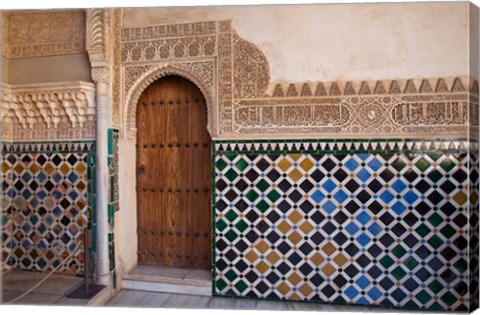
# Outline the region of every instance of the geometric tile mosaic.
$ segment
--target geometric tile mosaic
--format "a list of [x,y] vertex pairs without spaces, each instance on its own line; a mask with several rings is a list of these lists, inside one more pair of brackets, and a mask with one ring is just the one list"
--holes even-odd
[[470,230],[469,248],[470,250],[470,284],[469,289],[470,297],[470,307],[469,311],[472,312],[478,308],[479,308],[479,278],[480,274],[479,265],[479,194],[479,158],[478,154],[471,154],[470,176],[469,176],[472,189],[470,191],[470,199],[471,207],[469,220]]
[[[30,147],[24,146],[19,150],[12,145],[8,145],[3,148],[1,164],[2,170],[2,263],[7,266],[20,269],[46,271],[58,266],[75,248],[82,237],[83,231],[89,227],[91,215],[92,175],[92,144],[82,143],[75,147],[66,146],[73,151],[61,152],[62,148],[57,145],[47,147],[43,144],[31,144]],[[58,272],[83,274],[83,245],[78,252],[65,264],[58,268]]]
[[215,241],[214,295],[325,302],[331,303],[379,305],[389,307],[421,309],[465,311],[469,309],[469,175],[470,156],[453,148],[451,152],[445,151],[414,152],[348,153],[303,152],[297,153],[276,152],[272,147],[268,152],[217,150],[240,145],[234,143],[229,145],[217,143],[215,157],[214,233]]

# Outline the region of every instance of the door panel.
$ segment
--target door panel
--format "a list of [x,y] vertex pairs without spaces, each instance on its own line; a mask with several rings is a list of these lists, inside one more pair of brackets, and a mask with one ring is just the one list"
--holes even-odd
[[207,113],[205,100],[200,90],[191,82],[180,77],[169,76],[152,83],[141,95],[137,109],[137,202],[138,224],[138,254],[139,262],[158,263],[169,266],[210,267],[211,261],[211,140],[207,130]]

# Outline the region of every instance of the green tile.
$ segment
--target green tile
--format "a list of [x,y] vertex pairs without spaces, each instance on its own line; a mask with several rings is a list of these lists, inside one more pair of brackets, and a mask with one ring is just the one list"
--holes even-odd
[[276,190],[271,190],[267,195],[267,196],[272,202],[276,202],[281,196]]
[[438,249],[444,242],[441,238],[436,235],[433,235],[428,241],[428,242],[433,248]]
[[236,289],[240,292],[241,292],[245,291],[248,287],[248,285],[242,280],[239,281],[234,285]]
[[444,295],[441,296],[441,300],[449,306],[451,307],[456,301],[457,303],[457,298],[451,292],[447,291]]
[[245,196],[249,201],[254,202],[259,196],[259,195],[256,191],[252,189],[253,190],[249,190],[245,195]]
[[441,233],[448,238],[450,238],[454,235],[456,234],[456,230],[450,225],[448,224],[440,230]]
[[240,158],[235,165],[240,171],[242,171],[247,168],[249,164],[244,160],[245,159]]
[[424,158],[420,158],[415,165],[420,171],[424,172],[429,168],[431,164],[426,160]]
[[231,242],[233,242],[238,236],[239,235],[232,230],[229,230],[226,234],[225,232],[225,237]]
[[236,228],[241,232],[245,231],[249,226],[249,225],[242,220],[239,220],[235,225]]
[[238,276],[231,268],[229,271],[225,273],[225,277],[231,282],[233,282],[237,277],[238,279]]
[[236,212],[232,209],[230,210],[225,214],[225,218],[229,220],[231,222],[233,222],[238,216]]
[[426,175],[435,183],[439,181],[439,180],[443,178],[443,174],[442,174],[437,170],[432,170],[434,171],[428,173],[430,174]]
[[456,262],[454,263],[454,267],[462,273],[467,271],[468,269],[468,262],[462,258],[461,258]]
[[220,231],[223,231],[226,227],[227,229],[228,225],[224,220],[220,219],[219,219],[216,224],[216,228]]
[[[428,218],[428,220],[432,225],[436,227],[440,225],[444,220],[441,216],[436,213],[433,214],[433,215]],[[423,234],[422,236],[424,236]]]
[[381,265],[387,269],[388,269],[396,262],[389,256],[384,256],[384,257],[380,259],[380,261]]
[[256,186],[259,190],[263,192],[267,190],[270,186],[264,179],[261,179],[256,185]]
[[221,291],[227,287],[227,283],[222,279],[220,279],[216,281],[215,285],[218,290]]
[[415,297],[423,304],[427,304],[432,298],[425,290],[421,290]]
[[424,237],[431,232],[431,229],[429,227],[422,223],[422,224],[418,226],[415,230],[415,232],[419,234],[420,236]]
[[400,280],[408,274],[399,266],[398,267],[391,271],[391,273],[396,279],[400,281]]
[[218,159],[215,165],[216,165],[216,167],[219,171],[223,171],[228,164],[227,162],[226,162],[222,159]]
[[263,200],[261,200],[256,206],[256,208],[260,210],[263,214],[270,206],[268,203]]
[[420,264],[412,257],[409,257],[409,258],[405,260],[403,264],[409,269],[411,270],[416,269],[414,268]]
[[392,252],[396,257],[400,258],[405,255],[407,251],[400,245],[397,245],[396,247],[392,249]]
[[236,172],[232,169],[228,170],[224,175],[230,182],[234,181],[234,179],[238,177],[238,173]]
[[456,165],[449,157],[447,157],[439,164],[446,172],[450,172]]

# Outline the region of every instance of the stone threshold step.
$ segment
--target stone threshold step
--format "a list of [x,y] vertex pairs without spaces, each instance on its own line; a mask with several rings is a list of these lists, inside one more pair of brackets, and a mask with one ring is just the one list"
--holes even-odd
[[135,275],[130,277],[126,275],[122,277],[122,282],[121,287],[124,289],[138,290],[154,292],[173,293],[177,293],[191,295],[208,296],[212,296],[212,283],[208,281],[185,280],[168,278],[152,277],[141,276]]

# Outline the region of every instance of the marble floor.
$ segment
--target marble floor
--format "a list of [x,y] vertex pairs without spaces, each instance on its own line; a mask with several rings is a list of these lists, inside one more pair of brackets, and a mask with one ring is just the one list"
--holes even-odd
[[[301,311],[363,313],[397,313],[402,312],[397,309],[389,309],[376,307],[360,306],[336,305],[330,305],[295,302],[268,301],[249,299],[240,299],[220,297],[210,297],[186,295],[170,293],[160,293],[121,289],[105,306],[117,307],[156,308],[198,309],[215,309],[238,310],[259,310],[282,311]],[[408,311],[408,313],[430,313],[424,311],[420,312]]]
[[[70,291],[78,286],[84,279],[72,276],[58,275],[55,274],[50,277],[37,288],[24,297],[12,304],[25,305],[87,305],[89,301],[81,299],[70,299],[65,297]],[[0,303],[5,304],[21,295],[41,281],[46,275],[46,273],[32,272],[13,270],[2,275],[1,287]]]

